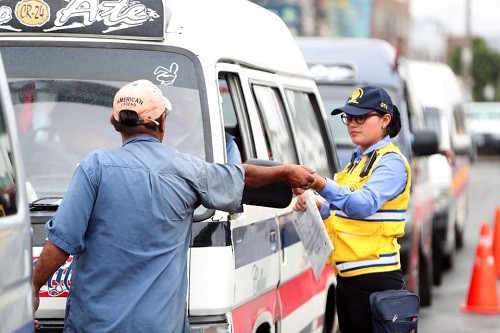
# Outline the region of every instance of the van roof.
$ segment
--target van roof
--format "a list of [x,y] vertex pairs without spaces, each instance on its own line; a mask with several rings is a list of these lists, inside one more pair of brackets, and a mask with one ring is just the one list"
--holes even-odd
[[58,0],[47,0],[40,2],[46,15],[35,21],[23,14],[27,7],[14,0],[3,0],[0,13],[7,13],[0,29],[0,35],[10,38],[22,38],[32,40],[53,41],[56,37],[63,41],[73,41],[82,40],[109,43],[119,42],[178,46],[190,50],[209,66],[221,60],[231,63],[237,63],[275,72],[285,72],[295,76],[310,76],[308,67],[289,29],[278,15],[258,5],[246,0],[140,0],[115,2],[100,0],[85,7],[79,7],[77,2],[66,2]]
[[385,87],[395,88],[401,86],[401,80],[395,67],[396,55],[396,51],[394,47],[386,41],[372,38],[358,38],[340,37],[336,38],[326,37],[298,37],[296,40],[309,66],[319,64],[354,63],[357,71],[357,80],[354,84],[362,85],[369,84],[374,84]]
[[235,61],[245,64],[251,64],[274,71],[279,71],[309,76],[309,70],[291,32],[281,18],[272,12],[249,1],[243,0],[172,0],[167,2],[171,10],[171,16],[166,35],[166,42],[171,45],[189,48],[201,57],[210,57],[214,59],[222,59],[226,58],[228,62]]
[[408,60],[407,62],[409,77],[413,84],[424,105],[431,106],[441,107],[447,103],[450,104],[461,103],[465,101],[461,84],[458,78],[449,65],[439,62],[415,60]]

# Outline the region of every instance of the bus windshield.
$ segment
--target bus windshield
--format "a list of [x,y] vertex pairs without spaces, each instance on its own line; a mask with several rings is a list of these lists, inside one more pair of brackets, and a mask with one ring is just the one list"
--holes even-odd
[[30,183],[37,197],[62,196],[66,190],[74,170],[86,154],[96,149],[121,145],[121,137],[110,123],[114,94],[126,83],[139,79],[148,79],[161,88],[164,94],[172,103],[173,109],[167,117],[164,143],[172,145],[181,151],[205,159],[205,152],[199,88],[194,63],[186,56],[175,52],[87,47],[31,47],[1,46],[1,53],[4,61],[15,111],[26,175],[26,181]]

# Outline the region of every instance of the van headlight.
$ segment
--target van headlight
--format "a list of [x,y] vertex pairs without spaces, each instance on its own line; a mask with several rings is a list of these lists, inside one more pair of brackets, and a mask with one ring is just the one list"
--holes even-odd
[[230,333],[232,332],[229,327],[229,324],[227,323],[213,324],[215,323],[208,323],[206,324],[198,324],[195,326],[191,326],[191,332],[194,333]]
[[191,332],[194,333],[232,333],[232,330],[229,319],[224,315],[212,315],[208,316],[188,316]]

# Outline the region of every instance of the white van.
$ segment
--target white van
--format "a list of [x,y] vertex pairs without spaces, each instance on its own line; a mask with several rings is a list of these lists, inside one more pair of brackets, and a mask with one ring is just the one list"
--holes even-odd
[[[30,199],[32,224],[34,231],[34,261],[45,240],[44,225],[53,215],[64,195],[75,167],[86,154],[96,148],[120,145],[122,140],[109,123],[113,96],[125,83],[142,78],[155,82],[172,102],[174,108],[167,118],[166,143],[208,161],[222,163],[226,161],[225,132],[235,136],[243,159],[302,164],[315,169],[321,175],[332,177],[337,170],[338,161],[317,88],[300,51],[285,24],[274,14],[250,2],[241,0],[190,0],[86,1],[24,0],[1,2],[0,49],[8,66],[7,75],[15,106],[29,186],[33,189]],[[192,332],[312,332],[331,331],[334,324],[334,272],[327,266],[318,280],[314,275],[304,248],[292,224],[290,197],[283,208],[268,208],[279,194],[267,192],[267,196],[247,197],[243,213],[212,211],[200,208],[193,223],[189,262],[188,314]],[[62,327],[66,297],[71,283],[71,259],[53,275],[41,292],[41,305],[36,315],[45,331]]]
[[15,120],[11,97],[9,92],[2,61],[0,56],[0,192],[0,333],[26,333],[34,331],[33,295],[31,280],[32,264],[31,230],[27,198],[24,183],[24,176]]
[[433,222],[433,237],[432,241],[433,253],[433,281],[435,285],[441,285],[443,271],[452,267],[454,263],[455,252],[463,246],[464,230],[468,214],[469,186],[470,178],[469,174],[470,164],[476,154],[473,142],[466,130],[464,105],[466,101],[465,95],[458,79],[449,65],[438,62],[410,60],[406,64],[408,78],[412,81],[418,96],[425,106],[426,120],[429,127],[435,130],[438,135],[441,149],[452,150],[456,156],[455,165],[451,166],[443,155],[439,154],[433,155],[428,159],[433,192],[435,207],[435,212]]

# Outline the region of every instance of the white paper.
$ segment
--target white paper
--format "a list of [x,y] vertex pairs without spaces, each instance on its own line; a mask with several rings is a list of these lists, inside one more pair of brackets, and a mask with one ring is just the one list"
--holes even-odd
[[314,193],[310,190],[305,191],[307,209],[303,212],[294,211],[291,218],[295,228],[306,250],[310,262],[316,278],[317,280],[319,278],[328,258],[334,247],[324,226],[323,221],[315,202]]

